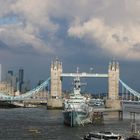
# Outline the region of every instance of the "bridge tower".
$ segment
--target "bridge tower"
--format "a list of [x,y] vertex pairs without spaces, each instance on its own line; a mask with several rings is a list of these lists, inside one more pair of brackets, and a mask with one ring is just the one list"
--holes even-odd
[[54,108],[61,108],[62,106],[62,82],[61,78],[62,70],[62,62],[61,62],[57,59],[54,61],[52,61],[51,66],[51,87],[50,96],[48,104],[49,107]]
[[108,81],[109,87],[108,99],[113,99],[111,100],[119,99],[119,63],[114,61],[111,63],[109,63],[108,75],[109,75]]
[[114,61],[109,63],[108,74],[108,97],[106,101],[106,107],[113,108],[115,108],[120,109],[120,105],[119,94],[119,76],[120,72],[119,67],[119,63]]

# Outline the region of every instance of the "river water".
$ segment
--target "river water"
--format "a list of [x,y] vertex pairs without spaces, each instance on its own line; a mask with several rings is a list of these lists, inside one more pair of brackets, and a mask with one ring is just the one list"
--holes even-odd
[[[98,124],[94,125],[92,124],[84,126],[78,127],[68,127],[63,125],[63,120],[62,111],[60,110],[46,110],[46,108],[13,108],[11,109],[0,109],[0,140],[51,140],[80,140],[81,137],[88,132],[92,131],[96,132],[101,131],[110,131],[115,133],[119,133],[123,135],[127,135],[130,131],[130,120],[126,119],[122,121],[106,119],[103,124]],[[140,131],[140,126],[138,123],[138,128]]]

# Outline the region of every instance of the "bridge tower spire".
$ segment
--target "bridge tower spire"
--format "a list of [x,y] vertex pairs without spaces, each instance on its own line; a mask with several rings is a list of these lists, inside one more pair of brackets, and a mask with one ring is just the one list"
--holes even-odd
[[61,75],[63,70],[62,65],[62,61],[61,63],[58,59],[54,59],[56,60],[52,61],[51,66],[51,72],[50,70],[51,76],[51,89],[50,98],[48,103],[50,103],[47,105],[53,108],[57,108],[62,107],[62,84]]

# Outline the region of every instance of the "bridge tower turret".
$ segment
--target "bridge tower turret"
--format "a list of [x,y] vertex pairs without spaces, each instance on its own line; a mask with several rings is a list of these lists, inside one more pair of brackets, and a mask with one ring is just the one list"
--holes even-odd
[[62,107],[62,84],[61,75],[63,70],[62,69],[62,62],[61,62],[57,59],[54,61],[52,61],[51,66],[51,72],[50,70],[51,74],[51,89],[50,98],[48,103],[50,103],[47,105],[53,108],[58,108]]

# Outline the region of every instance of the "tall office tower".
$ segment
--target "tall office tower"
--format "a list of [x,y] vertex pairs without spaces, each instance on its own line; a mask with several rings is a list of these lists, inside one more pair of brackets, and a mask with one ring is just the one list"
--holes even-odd
[[12,86],[13,73],[13,71],[12,70],[8,70],[7,75],[7,83],[8,83]]
[[13,76],[13,72],[14,71],[10,70],[8,71],[8,75],[9,75]]
[[8,70],[7,74],[7,78],[6,78],[8,83],[9,83],[13,84],[12,83],[13,71],[12,70]]
[[19,82],[22,82],[23,84],[24,74],[24,70],[23,69],[19,69]]
[[16,75],[13,75],[12,78],[12,86],[15,92],[16,90],[17,92],[17,85],[18,79]]
[[18,79],[19,83],[19,91],[22,92],[22,86],[24,82],[24,70],[23,69],[19,69],[19,75]]
[[10,92],[12,95],[13,91],[13,71],[12,70],[8,70],[7,75],[7,79],[6,77],[7,81],[6,79],[8,85],[9,85]]
[[2,80],[2,65],[0,63],[0,83]]

